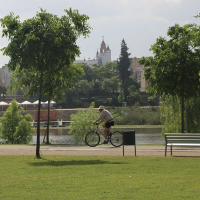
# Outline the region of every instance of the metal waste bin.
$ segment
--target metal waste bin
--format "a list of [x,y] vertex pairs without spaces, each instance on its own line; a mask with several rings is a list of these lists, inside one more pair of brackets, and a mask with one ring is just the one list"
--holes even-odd
[[134,145],[135,147],[135,157],[136,155],[136,144],[135,135],[135,131],[134,130],[132,131],[124,131],[122,132],[123,136],[123,157],[124,155],[124,145]]
[[127,102],[123,102],[123,107],[127,107]]

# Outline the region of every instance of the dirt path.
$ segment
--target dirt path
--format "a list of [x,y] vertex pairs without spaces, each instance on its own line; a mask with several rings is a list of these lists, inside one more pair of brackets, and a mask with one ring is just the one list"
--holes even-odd
[[[61,145],[41,145],[40,149],[41,153],[41,155],[52,155],[75,156],[83,155],[88,156],[123,156],[123,147],[121,147],[117,148],[110,145],[100,145],[94,148],[86,146]],[[36,146],[34,145],[0,145],[0,155],[35,155],[36,153]],[[151,156],[156,157],[154,156],[164,157],[165,155],[165,149],[164,145],[155,146],[153,145],[137,145],[136,148],[136,155],[139,156]],[[173,151],[173,156],[200,156],[200,148],[174,148]],[[124,155],[127,156],[135,156],[134,147],[135,146],[125,146],[124,149]],[[167,157],[171,156],[168,148]]]

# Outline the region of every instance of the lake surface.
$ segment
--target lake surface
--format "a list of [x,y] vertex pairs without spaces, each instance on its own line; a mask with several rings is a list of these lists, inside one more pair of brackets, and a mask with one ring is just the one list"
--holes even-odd
[[[165,143],[164,139],[161,135],[161,133],[150,133],[146,134],[140,133],[141,134],[136,134],[136,144],[163,144]],[[71,136],[67,135],[51,135],[49,136],[50,142],[52,139],[52,143],[55,144],[74,144],[73,140],[72,140]],[[33,136],[33,141],[29,143],[31,144],[36,144],[36,136]],[[41,136],[40,138],[41,144],[43,141],[44,136]]]

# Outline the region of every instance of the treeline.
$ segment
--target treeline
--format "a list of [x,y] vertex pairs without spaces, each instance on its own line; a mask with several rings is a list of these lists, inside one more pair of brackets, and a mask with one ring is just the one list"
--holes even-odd
[[[91,67],[86,64],[82,64],[81,67],[85,73],[82,77],[79,77],[74,88],[73,89],[69,89],[65,91],[65,100],[58,103],[58,106],[61,106],[62,108],[69,107],[83,107],[83,103],[88,103],[95,102],[96,108],[100,105],[113,106],[121,106],[125,100],[129,105],[133,105],[138,102],[141,103],[141,99],[139,93],[140,83],[136,79],[128,78],[123,85],[120,78],[120,74],[119,72],[117,63],[110,62],[103,66],[96,64]],[[122,87],[126,89],[124,91]]]

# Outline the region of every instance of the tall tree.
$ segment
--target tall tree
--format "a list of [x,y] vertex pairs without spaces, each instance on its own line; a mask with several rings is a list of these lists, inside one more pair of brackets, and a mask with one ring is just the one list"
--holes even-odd
[[[83,71],[79,64],[71,64],[71,65],[63,69],[55,74],[50,71],[50,72],[45,73],[43,80],[43,89],[42,93],[48,97],[48,114],[47,129],[46,133],[47,137],[47,144],[49,144],[49,132],[50,110],[50,101],[55,98],[61,100],[64,98],[64,90],[68,89],[69,88],[73,88],[77,79],[77,77],[83,75]],[[25,71],[19,71],[19,67],[18,69],[17,67],[11,78],[10,85],[10,93],[16,88],[20,88],[27,87],[30,89],[24,93],[24,97],[30,96],[35,94],[35,93],[39,92],[38,87],[39,80],[37,75],[32,72],[28,73],[22,73]],[[31,87],[30,88],[30,83],[32,83]]]
[[[38,114],[37,129],[37,135],[36,156],[40,158],[40,109],[41,97],[43,89],[43,83],[45,74],[56,74],[64,68],[68,68],[75,59],[76,56],[80,55],[80,50],[76,43],[77,39],[82,35],[86,37],[90,32],[90,27],[87,22],[89,18],[88,16],[79,14],[78,10],[74,10],[73,12],[71,8],[69,10],[65,9],[66,15],[59,17],[55,15],[47,13],[44,9],[37,13],[35,17],[20,22],[19,15],[15,17],[13,13],[1,19],[1,25],[3,28],[3,37],[8,37],[10,41],[7,47],[3,47],[3,53],[11,58],[7,66],[11,71],[15,71],[17,68],[25,74],[38,77],[38,79],[32,79],[30,77],[30,82],[29,89],[32,89],[33,94],[39,92]],[[38,88],[36,89],[35,83]],[[36,80],[38,82],[32,82]]]
[[123,84],[127,78],[128,80],[130,76],[131,75],[131,71],[129,69],[131,63],[129,58],[130,54],[129,52],[128,54],[128,48],[126,43],[124,39],[123,39],[121,43],[121,52],[118,64],[118,68],[120,76],[122,83]]
[[180,99],[181,105],[181,132],[184,133],[184,100],[191,97],[195,97],[199,95],[200,87],[199,75],[200,67],[200,46],[199,42],[200,38],[200,29],[198,25],[192,24],[185,25],[181,28],[177,23],[175,25],[169,28],[167,33],[168,39],[161,37],[157,39],[155,44],[151,46],[150,50],[154,53],[154,57],[142,57],[138,62],[148,68],[145,71],[145,79],[148,80],[150,85],[149,92],[157,95],[158,94],[175,97],[176,96]]

